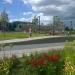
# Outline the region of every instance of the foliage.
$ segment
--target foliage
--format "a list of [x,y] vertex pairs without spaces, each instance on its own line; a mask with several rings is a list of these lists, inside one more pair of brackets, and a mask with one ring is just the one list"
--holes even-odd
[[1,60],[0,61],[0,75],[74,75],[75,73],[75,41],[71,42],[66,42],[65,46],[63,50],[55,50],[49,51],[46,53],[41,53],[31,54],[30,56],[24,55],[22,56],[24,57],[18,58],[17,56],[13,55],[12,56],[11,58],[5,58]]
[[0,61],[0,75],[8,75],[10,71],[10,69],[11,69],[13,64],[12,60],[8,59],[9,58],[5,58],[1,60]]
[[3,32],[8,30],[8,21],[9,23],[8,15],[4,9],[1,13],[0,18],[0,23],[1,29]]
[[67,25],[65,28],[66,31],[70,31],[70,29]]

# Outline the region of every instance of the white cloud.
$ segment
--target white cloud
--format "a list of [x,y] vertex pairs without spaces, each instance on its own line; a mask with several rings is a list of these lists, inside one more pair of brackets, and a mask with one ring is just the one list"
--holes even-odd
[[28,4],[28,1],[26,0],[22,0],[24,4]]
[[4,3],[7,3],[12,4],[13,1],[11,0],[4,0]]
[[[30,3],[32,7],[33,11],[35,11],[35,13],[29,12],[28,13],[26,12],[23,13],[23,15],[30,15],[31,13],[32,17],[31,20],[36,14],[37,17],[40,16],[41,22],[42,24],[42,22],[45,23],[50,23],[48,22],[52,21],[52,16],[47,16],[43,14],[45,13],[41,12],[37,12],[40,10],[45,8],[42,7],[40,8],[36,6],[38,4],[42,1],[44,0],[23,0],[23,2],[26,1],[26,3]],[[24,2],[24,4],[25,4],[25,3]]]
[[25,18],[23,17],[19,19],[19,21],[30,22],[32,21],[32,17],[28,18]]
[[22,17],[22,18],[10,19],[10,22],[17,21],[29,22],[33,21],[32,20],[32,17],[28,18],[26,18]]
[[34,13],[32,12],[23,12],[23,15],[25,16],[28,15],[26,16],[31,15]]
[[37,4],[42,0],[28,0],[28,2],[30,2],[32,4]]
[[40,16],[41,23],[48,24],[48,23],[52,23],[53,17],[54,16],[46,16],[42,13],[39,13],[38,16]]
[[18,19],[10,19],[9,22],[18,21]]
[[23,18],[20,18],[19,21],[25,21],[27,19]]
[[[75,15],[74,14],[75,14],[75,0],[27,0],[29,4],[30,3],[34,12],[35,12],[39,14],[39,13],[43,13],[43,15],[40,16],[43,17],[42,19],[44,18],[45,21],[44,22],[46,21],[52,20],[50,19],[51,16],[58,16],[61,17],[62,19],[73,19],[74,18],[75,19]],[[43,16],[44,16],[44,17]],[[46,18],[46,19],[45,19]]]
[[24,4],[30,3],[31,4],[36,4],[40,2],[42,0],[22,0]]
[[41,13],[38,13],[37,16],[43,16],[45,14]]

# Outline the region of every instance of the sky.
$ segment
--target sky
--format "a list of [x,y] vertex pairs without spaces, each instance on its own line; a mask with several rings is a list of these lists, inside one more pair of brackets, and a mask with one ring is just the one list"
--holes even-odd
[[54,16],[58,16],[63,20],[66,22],[64,23],[69,22],[66,24],[70,24],[69,20],[70,22],[71,20],[74,21],[75,19],[75,0],[0,0],[0,10],[1,12],[4,8],[5,9],[9,16],[10,21],[18,21],[16,20],[21,21],[32,21],[32,18],[36,15],[41,17],[41,22],[46,23],[48,23],[52,22],[53,15]]

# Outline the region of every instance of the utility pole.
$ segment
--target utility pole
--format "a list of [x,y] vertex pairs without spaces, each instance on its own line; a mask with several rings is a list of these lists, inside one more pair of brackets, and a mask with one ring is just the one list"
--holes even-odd
[[70,31],[70,35],[73,29],[72,22],[73,21],[70,21],[70,25],[71,23],[70,28],[71,26]]
[[38,19],[39,29],[39,34],[40,32],[40,16],[38,16],[39,21]]
[[73,28],[72,21],[70,21],[71,25],[71,31]]
[[55,15],[53,18],[53,36],[55,33],[55,28],[54,30],[55,22]]

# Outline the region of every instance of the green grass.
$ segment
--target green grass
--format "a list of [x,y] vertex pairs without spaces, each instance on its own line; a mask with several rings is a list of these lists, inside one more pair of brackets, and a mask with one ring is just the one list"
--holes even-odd
[[[28,33],[20,32],[6,32],[4,33],[0,33],[0,40],[6,39],[10,39],[23,38],[28,38],[29,36],[29,34]],[[32,32],[32,37],[35,37],[47,35],[45,34],[33,33]]]
[[21,32],[6,32],[4,33],[0,33],[0,39],[10,39],[23,38],[27,38],[28,36],[28,34]]

